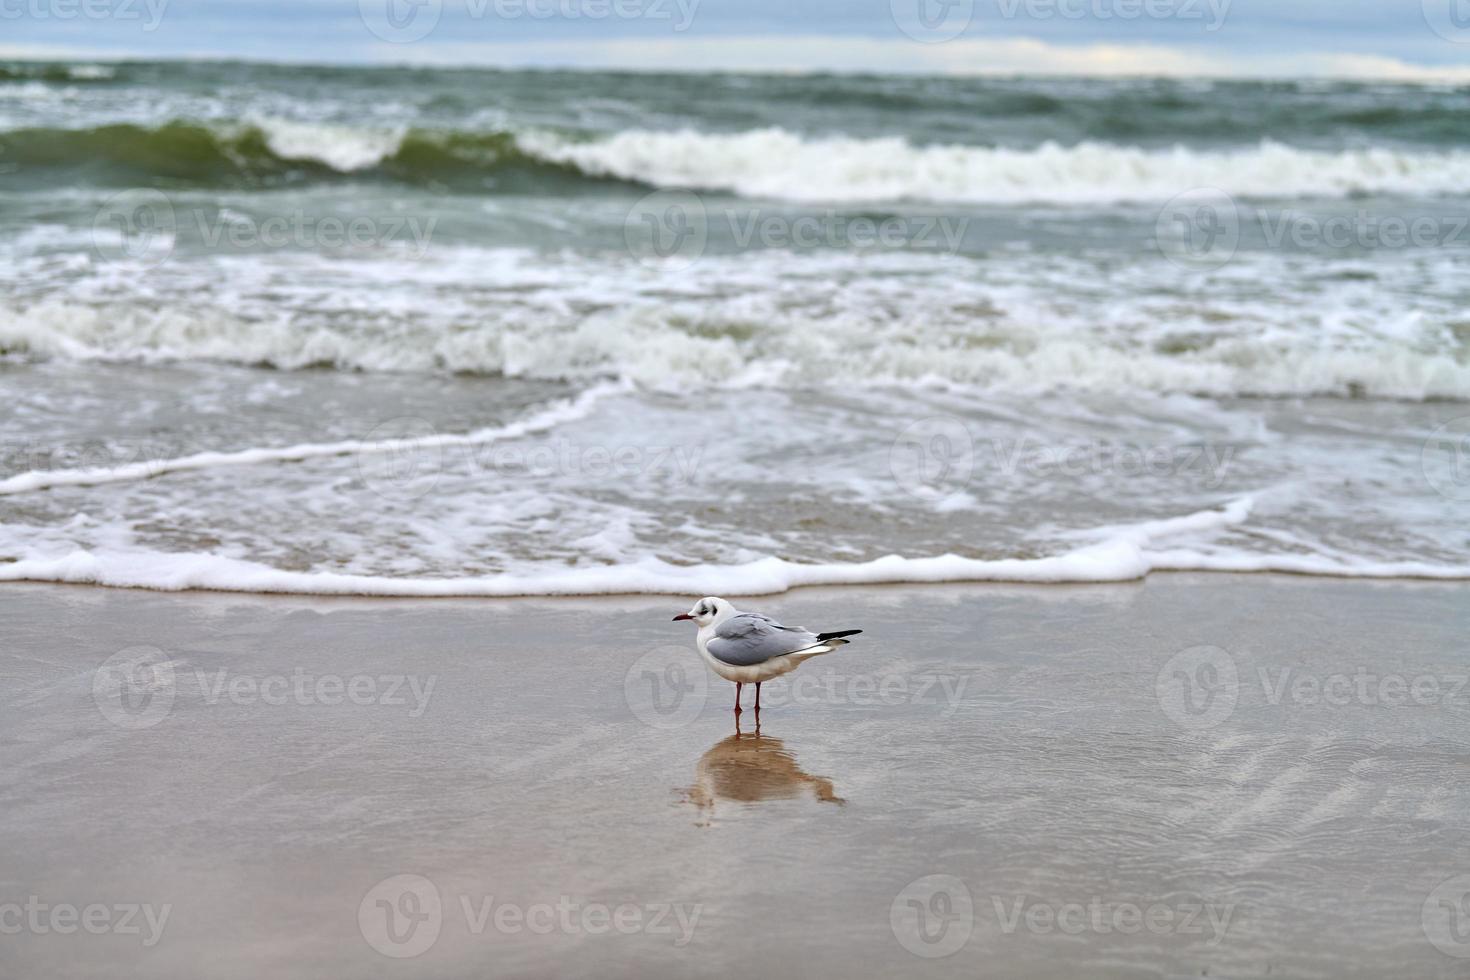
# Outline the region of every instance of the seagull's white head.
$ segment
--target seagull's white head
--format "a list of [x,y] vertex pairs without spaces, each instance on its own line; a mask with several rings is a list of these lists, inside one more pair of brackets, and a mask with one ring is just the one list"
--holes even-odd
[[736,612],[735,608],[726,600],[716,597],[705,597],[697,602],[687,613],[673,617],[674,621],[688,620],[692,621],[701,628],[705,627],[723,620]]

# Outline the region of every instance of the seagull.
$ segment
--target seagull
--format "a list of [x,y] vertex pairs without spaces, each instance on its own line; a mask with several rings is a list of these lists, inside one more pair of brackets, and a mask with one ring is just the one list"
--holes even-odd
[[715,674],[737,685],[734,713],[741,714],[740,698],[743,685],[750,683],[756,684],[755,711],[760,712],[760,684],[793,670],[806,660],[847,644],[846,637],[861,633],[857,629],[815,634],[798,627],[787,627],[760,613],[738,611],[729,601],[716,597],[704,597],[687,612],[673,617],[673,621],[692,621],[700,627],[695,640],[699,653]]

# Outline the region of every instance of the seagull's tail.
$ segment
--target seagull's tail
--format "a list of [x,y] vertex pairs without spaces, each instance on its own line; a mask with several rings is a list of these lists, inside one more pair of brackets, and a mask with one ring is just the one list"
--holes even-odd
[[830,652],[840,646],[847,645],[850,641],[842,638],[863,632],[859,630],[848,630],[817,634],[817,638],[820,642],[810,647],[794,652],[791,656],[801,661],[811,657]]

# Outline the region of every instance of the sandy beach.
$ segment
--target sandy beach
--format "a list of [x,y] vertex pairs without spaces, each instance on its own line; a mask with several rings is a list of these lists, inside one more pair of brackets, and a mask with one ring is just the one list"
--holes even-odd
[[791,622],[864,627],[862,640],[767,688],[759,728],[748,704],[737,736],[730,686],[702,669],[675,599],[370,600],[185,594],[25,584],[5,586],[0,813],[7,858],[0,882],[0,973],[13,977],[458,977],[804,975],[1207,977],[1463,977],[1470,948],[1458,926],[1470,884],[1466,637],[1470,616],[1463,585],[1264,576],[1160,575],[1132,585],[898,587],[802,590],[747,603]]
[[1327,5],[1319,0],[892,0],[871,4],[677,0],[0,1],[0,980],[391,980],[1004,978],[1008,980],[1446,980],[1470,975],[1470,29],[1461,0]]

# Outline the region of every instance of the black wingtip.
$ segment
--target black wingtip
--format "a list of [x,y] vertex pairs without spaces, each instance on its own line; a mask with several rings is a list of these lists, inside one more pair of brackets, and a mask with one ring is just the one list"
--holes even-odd
[[860,628],[855,630],[837,631],[817,634],[817,639],[821,641],[826,641],[859,634],[863,632]]

